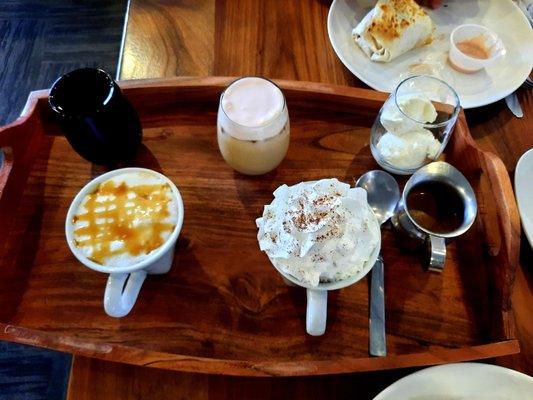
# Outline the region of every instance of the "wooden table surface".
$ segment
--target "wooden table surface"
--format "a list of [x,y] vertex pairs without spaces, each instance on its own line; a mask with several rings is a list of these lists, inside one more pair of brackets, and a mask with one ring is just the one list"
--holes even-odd
[[[337,58],[328,40],[326,22],[330,0],[300,0],[296,1],[274,0],[131,0],[119,74],[121,80],[181,76],[226,76],[259,75],[271,78],[302,80],[360,87],[366,87],[346,69]],[[171,398],[203,399],[252,398],[346,398],[351,397],[370,398],[395,380],[411,371],[400,370],[379,373],[310,378],[271,379],[235,378],[177,373],[116,364],[76,356],[73,363],[68,395],[68,399],[128,399],[147,398],[156,399]],[[533,91],[520,89],[517,95],[526,115],[521,119],[515,118],[502,101],[466,113],[471,132],[480,148],[494,152],[502,159],[513,179],[517,159],[533,145]],[[521,264],[517,274],[512,298],[518,337],[523,351],[519,356],[495,360],[497,363],[533,374],[533,315],[531,311],[533,292],[532,251],[523,240]]]

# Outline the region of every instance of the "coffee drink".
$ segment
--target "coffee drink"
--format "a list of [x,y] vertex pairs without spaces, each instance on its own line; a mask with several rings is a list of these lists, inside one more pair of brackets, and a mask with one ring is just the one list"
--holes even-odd
[[324,179],[316,182],[304,182],[291,186],[283,185],[276,189],[272,203],[264,207],[263,215],[255,221],[259,229],[258,238],[260,249],[266,253],[276,268],[292,276],[302,283],[316,287],[321,283],[342,281],[358,274],[368,263],[380,242],[380,228],[376,217],[368,204],[365,190],[361,188],[352,188],[347,184],[340,182],[336,179]]
[[114,176],[98,185],[91,193],[87,194],[80,204],[72,219],[75,246],[89,259],[99,264],[112,267],[130,266],[140,262],[165,243],[174,230],[178,220],[178,205],[170,186],[157,175],[146,172],[126,172]]
[[277,86],[268,80],[256,77],[245,77],[234,82],[222,94],[219,108],[217,124],[217,136],[219,148],[225,161],[236,170],[244,174],[257,175],[271,171],[279,165],[285,156],[289,147],[290,128],[287,108],[283,94]]

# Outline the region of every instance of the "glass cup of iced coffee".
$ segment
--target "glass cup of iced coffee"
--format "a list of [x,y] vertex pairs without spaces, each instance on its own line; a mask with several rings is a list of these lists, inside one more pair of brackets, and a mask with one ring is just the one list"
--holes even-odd
[[237,171],[249,175],[260,175],[271,171],[277,167],[285,157],[289,146],[290,130],[288,111],[284,95],[278,86],[266,79],[258,77],[243,77],[230,84],[221,95],[217,121],[217,138],[220,151],[226,162]]

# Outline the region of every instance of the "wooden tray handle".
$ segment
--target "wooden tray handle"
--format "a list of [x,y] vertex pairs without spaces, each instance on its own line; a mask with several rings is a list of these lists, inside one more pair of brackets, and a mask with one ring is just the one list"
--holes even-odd
[[[503,162],[496,155],[488,153],[484,153],[487,173],[490,184],[493,189],[494,199],[498,207],[496,208],[498,216],[499,227],[502,234],[502,243],[505,247],[510,261],[512,265],[517,265],[519,258],[519,253],[520,219],[512,186],[509,175]],[[490,251],[492,256],[496,256],[497,252],[501,250],[501,244],[497,249],[495,248]]]
[[30,93],[22,115],[12,123],[0,129],[0,149],[2,153],[0,157],[0,222],[0,241],[4,241],[5,236],[9,231],[12,218],[15,213],[18,202],[21,196],[35,156],[39,148],[42,136],[41,120],[39,116],[39,109],[38,105],[42,97],[47,95],[47,91],[39,91]]
[[496,302],[500,303],[502,315],[501,327],[498,323],[494,327],[495,331],[502,328],[503,332],[498,332],[508,338],[515,337],[511,300],[511,294],[517,267],[519,263],[519,256],[521,228],[519,214],[510,178],[505,166],[501,160],[493,154],[488,152],[483,152],[488,182],[492,190],[497,218],[492,230],[487,226],[486,232],[488,236],[491,232],[493,237],[487,237],[489,255],[495,258],[492,282],[497,290],[494,291]]
[[495,310],[500,310],[500,317],[492,319],[492,336],[496,337],[515,338],[511,306],[511,291],[519,259],[520,233],[520,220],[512,186],[509,175],[503,163],[496,155],[479,149],[469,132],[464,113],[462,112],[457,122],[456,129],[448,148],[451,163],[459,167],[462,172],[474,176],[481,174],[482,184],[485,188],[485,192],[491,193],[491,198],[477,199],[485,205],[486,210],[480,215],[482,219],[484,239],[491,265],[489,282],[493,286],[490,288],[492,295],[491,300]]

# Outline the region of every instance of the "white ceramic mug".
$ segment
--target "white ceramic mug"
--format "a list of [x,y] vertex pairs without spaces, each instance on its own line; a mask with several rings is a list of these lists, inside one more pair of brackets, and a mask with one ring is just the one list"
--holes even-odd
[[336,290],[345,288],[357,282],[366,276],[367,273],[372,269],[378,258],[381,247],[381,235],[378,244],[361,270],[353,276],[343,280],[329,283],[321,283],[317,286],[313,286],[307,283],[300,281],[291,275],[286,273],[277,267],[272,263],[276,269],[282,276],[286,283],[306,288],[307,292],[306,323],[306,330],[309,335],[315,336],[319,336],[325,333],[327,318],[327,292],[331,290]]
[[[183,223],[184,211],[183,203],[180,193],[172,181],[160,173],[145,168],[125,168],[112,171],[99,176],[85,185],[72,201],[66,217],[65,230],[68,245],[75,257],[85,266],[99,272],[108,273],[109,275],[104,295],[104,308],[107,314],[113,317],[122,317],[128,314],[135,303],[141,287],[147,274],[162,274],[168,272],[172,264],[175,245]],[[171,189],[178,208],[178,218],[174,230],[163,244],[138,263],[124,267],[110,267],[99,264],[87,258],[76,246],[74,242],[74,229],[73,218],[85,196],[95,190],[99,184],[117,175],[134,172],[148,173],[156,176],[169,185]]]

